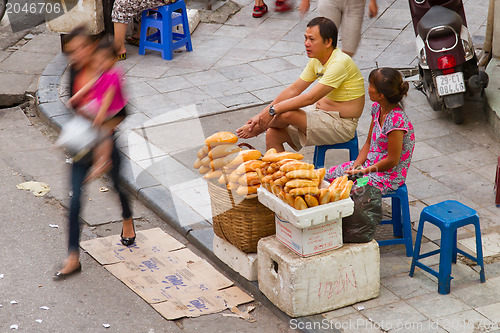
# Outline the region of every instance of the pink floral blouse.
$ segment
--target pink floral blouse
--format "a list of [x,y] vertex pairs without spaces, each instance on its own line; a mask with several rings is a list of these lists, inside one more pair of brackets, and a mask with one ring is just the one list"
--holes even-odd
[[[373,125],[372,135],[368,154],[362,168],[365,168],[376,163],[386,157],[388,153],[388,133],[394,130],[401,130],[405,132],[403,139],[403,145],[399,163],[395,167],[383,172],[373,172],[366,175],[369,179],[368,184],[378,187],[385,194],[390,191],[394,191],[400,186],[404,184],[410,164],[415,142],[415,138],[413,126],[405,112],[398,108],[396,108],[387,115],[381,127],[379,122],[380,112],[380,105],[377,103],[373,103],[371,110]],[[354,160],[346,163],[332,167],[326,175],[326,179],[331,181],[335,178],[343,175],[345,170],[354,164]]]

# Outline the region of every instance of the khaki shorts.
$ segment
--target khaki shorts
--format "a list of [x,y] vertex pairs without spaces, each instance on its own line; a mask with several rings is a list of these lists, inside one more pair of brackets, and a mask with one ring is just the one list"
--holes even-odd
[[314,104],[302,109],[306,112],[307,120],[307,133],[303,133],[297,128],[291,125],[287,127],[287,131],[290,136],[292,141],[290,145],[294,150],[299,151],[302,147],[307,146],[323,145],[340,143],[349,141],[353,138],[357,127],[358,118],[341,118],[338,111],[326,111],[318,109]]
[[341,39],[341,49],[348,52],[355,53],[357,49],[361,36],[362,23],[365,11],[365,6],[366,0],[319,0],[318,6],[319,16],[327,17],[333,21],[339,30]]

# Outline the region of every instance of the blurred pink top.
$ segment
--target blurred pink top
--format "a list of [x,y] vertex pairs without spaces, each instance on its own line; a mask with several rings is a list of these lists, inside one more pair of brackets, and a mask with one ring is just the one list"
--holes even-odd
[[104,72],[97,80],[89,92],[90,102],[83,106],[82,110],[94,117],[97,115],[102,104],[106,91],[113,86],[115,89],[115,94],[110,106],[106,113],[106,118],[107,120],[115,115],[126,105],[127,101],[123,94],[122,83],[121,81],[123,76],[121,72],[118,68],[113,67],[109,70]]

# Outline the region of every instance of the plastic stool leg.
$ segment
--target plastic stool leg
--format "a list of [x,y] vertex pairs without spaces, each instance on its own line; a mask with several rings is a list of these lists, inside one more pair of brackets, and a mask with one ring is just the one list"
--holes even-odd
[[452,254],[452,262],[455,263],[457,262],[457,231],[456,229],[453,236],[452,245],[453,243]]
[[393,232],[394,236],[399,237],[403,237],[401,209],[402,207],[400,198],[396,196],[395,196],[391,198],[392,207],[391,212],[392,210],[392,216]]
[[481,267],[480,272],[480,280],[483,284],[486,281],[485,276],[484,265],[482,247],[481,233],[479,224],[479,220],[475,223],[474,224],[475,228],[476,244],[476,256],[477,254],[476,260],[477,264]]
[[413,277],[415,268],[415,265],[419,258],[420,249],[423,231],[425,220],[421,218],[419,221],[419,224],[416,238],[415,243],[415,247],[413,252],[413,256],[410,271],[408,276]]
[[165,60],[173,60],[173,44],[172,19],[172,11],[168,9],[163,18],[163,31],[161,31],[162,57]]
[[314,164],[316,169],[324,167],[326,150],[319,146],[315,146],[314,154],[313,159],[313,164]]
[[[147,37],[147,33],[148,27],[144,25],[142,27],[141,25],[140,36],[140,41],[138,54],[141,55],[145,55],[145,42]],[[142,22],[145,22],[146,20],[147,15],[147,11],[143,11],[142,16]]]
[[453,236],[448,228],[444,230],[441,230],[441,239],[440,258],[438,280],[438,290],[439,294],[449,294],[450,292],[451,273],[452,257],[453,243],[452,245]]
[[192,41],[191,41],[189,24],[186,7],[183,4],[182,9],[182,21],[184,38],[186,38],[187,39],[186,46],[187,51],[190,52],[193,50],[192,45]]
[[359,154],[359,146],[358,142],[357,133],[355,133],[355,135],[352,141],[352,147],[350,147],[349,151],[349,155],[350,161],[355,161],[357,158]]
[[405,240],[406,252],[406,257],[411,257],[413,254],[413,242],[412,233],[411,218],[409,208],[409,203],[407,195],[400,198],[400,205],[402,216],[401,222],[403,230],[403,236]]

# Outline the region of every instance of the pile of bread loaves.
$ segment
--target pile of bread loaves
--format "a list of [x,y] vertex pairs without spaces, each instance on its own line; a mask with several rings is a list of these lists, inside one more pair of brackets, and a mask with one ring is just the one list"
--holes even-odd
[[321,187],[326,170],[323,168],[315,170],[314,165],[302,161],[303,155],[291,152],[283,152],[279,153],[274,149],[269,150],[263,155],[256,149],[243,150],[236,144],[238,139],[232,132],[219,132],[212,135],[205,140],[205,144],[198,152],[194,167],[207,179],[217,179],[218,183],[225,186],[237,194],[249,198],[256,197],[258,187],[262,186],[296,209],[300,210],[348,198],[352,185],[352,181],[347,180],[347,176],[337,178],[326,189]]

